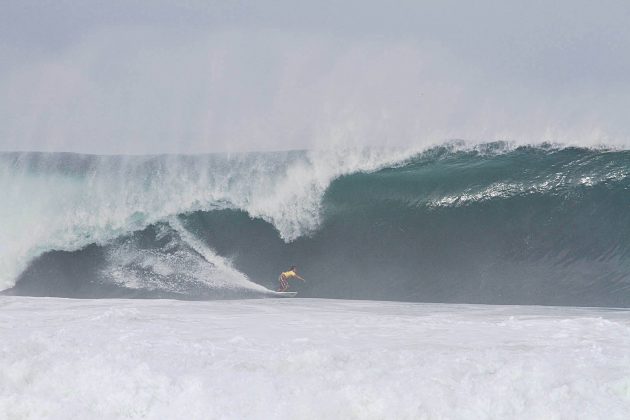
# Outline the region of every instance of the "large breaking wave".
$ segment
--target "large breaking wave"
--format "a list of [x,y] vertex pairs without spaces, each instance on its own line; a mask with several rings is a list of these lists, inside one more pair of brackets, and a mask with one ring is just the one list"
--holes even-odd
[[300,287],[300,296],[452,302],[630,306],[630,151],[542,146],[512,147],[500,142],[469,148],[454,143],[424,151],[349,150],[185,156],[103,156],[33,153],[5,153],[0,155],[0,184],[3,200],[0,210],[0,287],[13,294],[91,297],[174,297],[196,299],[265,295],[274,287],[279,270],[296,263],[309,281]]

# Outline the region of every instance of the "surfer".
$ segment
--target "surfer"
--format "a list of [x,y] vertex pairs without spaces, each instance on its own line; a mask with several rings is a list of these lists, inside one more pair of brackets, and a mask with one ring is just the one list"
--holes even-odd
[[296,266],[291,266],[289,270],[281,273],[279,277],[280,287],[277,292],[286,292],[289,286],[288,280],[291,278],[296,278],[301,280],[305,283],[305,280],[297,274],[297,270]]

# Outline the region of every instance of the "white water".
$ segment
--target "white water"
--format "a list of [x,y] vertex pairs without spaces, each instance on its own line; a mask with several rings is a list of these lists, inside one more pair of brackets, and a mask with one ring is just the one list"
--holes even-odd
[[273,224],[283,239],[289,241],[313,231],[319,226],[321,200],[326,188],[335,178],[348,173],[374,170],[401,160],[411,155],[413,151],[337,149],[297,153],[178,156],[88,156],[61,154],[28,154],[0,156],[0,191],[3,201],[0,207],[0,290],[13,286],[17,277],[33,259],[50,250],[76,250],[92,243],[101,244],[179,214],[199,210],[229,208],[245,210],[251,217],[261,218]]
[[108,249],[107,263],[101,271],[101,276],[107,283],[112,282],[124,287],[134,289],[157,290],[178,293],[185,293],[196,287],[216,290],[220,289],[245,290],[266,294],[272,291],[248,279],[246,275],[234,268],[229,260],[220,256],[186,229],[176,216],[168,218],[168,225],[157,226],[159,236],[172,238],[161,250],[143,249],[131,238]]
[[0,418],[40,419],[120,418],[257,419],[392,419],[450,418],[455,419],[513,418],[530,419],[553,418],[626,419],[630,406],[630,311],[609,309],[420,304],[386,302],[279,299],[236,301],[187,302],[160,300],[76,300],[46,298],[0,297]]

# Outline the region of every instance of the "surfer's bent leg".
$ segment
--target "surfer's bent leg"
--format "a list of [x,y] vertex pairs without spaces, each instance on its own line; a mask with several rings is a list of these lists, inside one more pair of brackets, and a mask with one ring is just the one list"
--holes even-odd
[[277,290],[280,292],[283,292],[287,290],[288,288],[288,283],[285,277],[281,275],[279,278],[280,286],[281,287]]

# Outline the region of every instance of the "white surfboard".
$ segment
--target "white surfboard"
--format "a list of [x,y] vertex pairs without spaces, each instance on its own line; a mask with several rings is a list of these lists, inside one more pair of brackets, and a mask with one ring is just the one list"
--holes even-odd
[[274,295],[280,297],[293,297],[297,295],[297,292],[275,292]]

